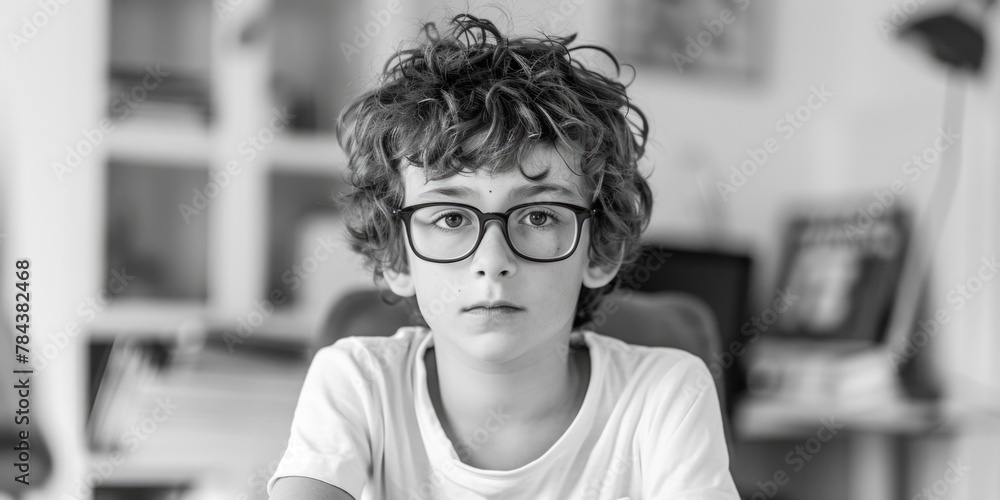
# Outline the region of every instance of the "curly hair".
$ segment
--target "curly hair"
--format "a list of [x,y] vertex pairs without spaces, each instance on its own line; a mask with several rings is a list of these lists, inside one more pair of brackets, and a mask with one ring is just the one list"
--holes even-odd
[[[582,285],[573,325],[574,329],[590,322],[603,297],[618,287],[621,276],[630,271],[641,249],[641,236],[649,222],[653,197],[647,180],[638,171],[638,162],[644,153],[648,134],[648,120],[626,95],[626,85],[586,67],[572,52],[583,48],[601,52],[613,62],[619,77],[622,69],[614,54],[600,47],[586,45],[570,48],[577,35],[506,38],[491,21],[463,13],[450,20],[450,30],[441,35],[434,23],[425,23],[414,48],[400,49],[388,59],[376,85],[351,101],[340,114],[337,137],[347,156],[351,190],[343,200],[346,209],[347,239],[353,249],[361,254],[377,285],[387,269],[406,273],[405,233],[391,212],[404,201],[403,162],[423,169],[430,181],[485,167],[491,174],[507,172],[516,165],[525,179],[538,180],[524,172],[522,159],[539,143],[565,148],[580,160],[577,168],[598,212],[590,222],[590,258],[598,265],[610,267],[622,259],[622,269],[608,285],[594,290]],[[424,323],[416,311],[413,320]]]

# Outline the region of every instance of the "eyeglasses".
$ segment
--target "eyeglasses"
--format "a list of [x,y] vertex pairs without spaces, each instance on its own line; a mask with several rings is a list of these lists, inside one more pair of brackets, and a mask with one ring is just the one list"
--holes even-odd
[[533,262],[553,262],[563,260],[572,255],[578,246],[584,221],[596,214],[597,210],[559,202],[540,202],[517,205],[502,213],[484,213],[472,206],[445,202],[435,202],[394,209],[393,214],[404,221],[410,247],[419,258],[433,263],[450,263],[464,260],[477,250],[485,234],[487,223],[492,220],[499,221],[507,243],[517,256]]

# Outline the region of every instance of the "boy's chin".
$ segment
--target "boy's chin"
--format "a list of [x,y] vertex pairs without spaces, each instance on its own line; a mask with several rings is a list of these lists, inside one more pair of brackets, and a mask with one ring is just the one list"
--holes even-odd
[[480,345],[468,346],[466,352],[477,361],[484,363],[497,364],[501,364],[509,362],[521,356],[524,352],[524,342],[517,342],[519,343]]
[[530,344],[524,336],[523,329],[494,328],[485,330],[478,329],[453,332],[450,341],[464,354],[473,360],[486,363],[502,363],[510,361],[522,355]]

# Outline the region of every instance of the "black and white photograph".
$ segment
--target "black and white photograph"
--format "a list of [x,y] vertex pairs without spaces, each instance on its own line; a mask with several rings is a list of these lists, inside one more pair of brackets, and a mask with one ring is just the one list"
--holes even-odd
[[1000,8],[995,0],[285,0],[9,0],[0,8],[0,500],[1000,500]]

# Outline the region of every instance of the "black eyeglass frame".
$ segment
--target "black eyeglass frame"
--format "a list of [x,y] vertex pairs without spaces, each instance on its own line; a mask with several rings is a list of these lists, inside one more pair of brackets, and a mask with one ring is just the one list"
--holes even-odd
[[[500,222],[502,232],[508,246],[518,257],[533,262],[545,263],[565,260],[574,254],[581,240],[584,221],[595,215],[599,210],[561,202],[543,202],[521,203],[502,213],[496,212],[483,212],[475,207],[465,204],[449,202],[434,202],[393,209],[392,214],[397,218],[403,221],[405,230],[410,247],[417,256],[423,260],[434,263],[452,263],[461,261],[474,254],[482,242],[487,226],[488,221],[495,220]],[[470,251],[459,257],[451,259],[434,259],[424,256],[417,250],[412,238],[411,223],[411,218],[414,212],[420,209],[433,206],[451,206],[465,208],[476,214],[479,224],[479,233],[475,244]],[[575,212],[577,225],[574,242],[571,249],[563,256],[555,258],[545,259],[534,258],[523,254],[513,245],[508,230],[509,217],[516,211],[531,206],[540,206],[542,205],[557,206],[565,208]]]

